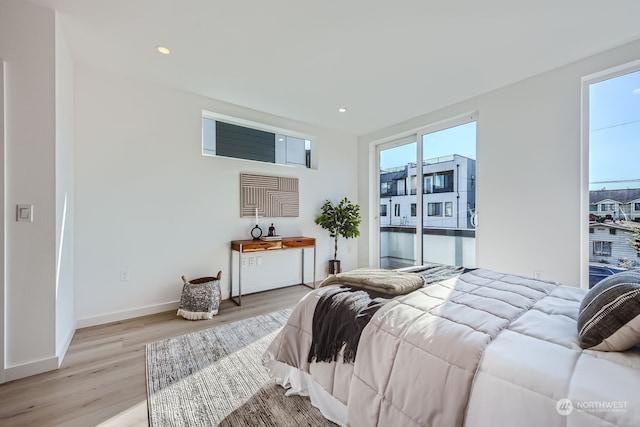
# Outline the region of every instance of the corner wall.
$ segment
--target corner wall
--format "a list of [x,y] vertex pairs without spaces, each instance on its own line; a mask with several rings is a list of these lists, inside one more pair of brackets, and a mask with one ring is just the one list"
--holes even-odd
[[[429,113],[359,138],[359,155],[362,160],[359,169],[359,197],[368,221],[372,219],[379,202],[372,200],[373,189],[370,183],[374,175],[371,148],[375,142],[397,135],[406,134],[417,128],[474,111],[479,111],[477,134],[477,193],[478,227],[476,237],[477,266],[517,274],[531,276],[539,270],[543,279],[557,280],[566,285],[580,286],[581,269],[588,267],[581,264],[581,233],[589,232],[580,228],[580,215],[587,212],[581,204],[581,174],[583,166],[581,160],[581,80],[583,76],[639,59],[640,41],[636,41],[434,112]],[[375,234],[359,239],[359,265],[375,265],[376,260],[370,259],[368,248],[374,242]]]
[[[223,299],[228,297],[230,241],[249,238],[253,220],[240,217],[239,178],[241,172],[299,178],[300,217],[261,219],[264,231],[273,222],[279,235],[317,237],[317,281],[323,277],[327,260],[331,258],[331,241],[327,233],[313,222],[325,198],[336,200],[345,196],[357,202],[357,145],[355,137],[228,104],[199,96],[124,77],[77,63],[75,73],[75,197],[75,298],[78,327],[82,327],[175,308],[182,288],[181,275],[191,278],[212,275],[222,269]],[[318,170],[313,170],[201,155],[201,116],[202,109],[316,136]],[[299,283],[299,255],[292,251],[264,253],[261,265],[245,269],[242,288],[247,289],[266,283]],[[357,268],[357,242],[341,240],[340,247],[344,268]],[[128,281],[119,280],[122,271],[128,273]]]
[[[1,0],[0,5],[0,58],[5,60],[5,226],[5,299],[4,303],[5,333],[5,381],[57,368],[55,337],[56,311],[55,292],[55,86],[55,17],[52,11],[21,0]],[[16,204],[34,204],[34,222],[16,222]]]
[[73,61],[59,20],[59,16],[56,11],[55,37],[56,43],[55,87],[56,97],[56,133],[55,164],[56,236],[55,247],[56,265],[55,290],[56,312],[56,354],[58,358],[58,365],[61,364],[75,331],[73,262],[74,254],[74,161],[73,157],[74,141],[74,120]]

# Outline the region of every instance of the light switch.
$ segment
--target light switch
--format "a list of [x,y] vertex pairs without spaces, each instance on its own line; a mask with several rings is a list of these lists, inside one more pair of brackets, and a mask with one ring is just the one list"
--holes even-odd
[[33,222],[33,205],[25,205],[19,204],[18,206],[17,204],[16,215],[16,221],[21,222]]

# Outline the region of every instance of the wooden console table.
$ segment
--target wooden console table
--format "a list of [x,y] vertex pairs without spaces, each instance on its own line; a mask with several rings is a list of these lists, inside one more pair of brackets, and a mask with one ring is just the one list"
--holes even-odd
[[[315,238],[303,237],[284,237],[277,240],[239,240],[231,241],[230,247],[231,251],[230,262],[230,297],[237,305],[241,305],[242,288],[241,284],[242,280],[242,254],[245,253],[280,250],[301,249],[302,274],[301,279],[301,284],[313,289],[315,288],[316,270],[316,242]],[[304,283],[305,260],[304,249],[313,248],[313,281],[311,285]],[[239,252],[238,261],[238,293],[237,297],[233,297],[233,251]]]

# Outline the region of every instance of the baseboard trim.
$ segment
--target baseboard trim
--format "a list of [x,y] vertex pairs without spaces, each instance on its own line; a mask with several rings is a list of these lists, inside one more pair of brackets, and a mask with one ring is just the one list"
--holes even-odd
[[76,320],[76,328],[78,329],[105,324],[147,315],[173,310],[177,310],[179,302],[177,301],[154,305],[147,306],[131,310],[126,310],[90,317],[81,318]]
[[4,381],[7,382],[26,377],[57,369],[59,368],[59,357],[53,357],[12,367],[6,368]]

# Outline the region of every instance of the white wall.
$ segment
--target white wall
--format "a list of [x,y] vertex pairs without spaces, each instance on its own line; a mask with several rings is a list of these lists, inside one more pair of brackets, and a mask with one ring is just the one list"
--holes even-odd
[[[378,201],[371,202],[372,144],[396,135],[409,133],[414,129],[474,111],[479,111],[477,138],[477,204],[479,225],[476,236],[478,266],[517,274],[532,275],[534,271],[541,271],[543,278],[558,280],[565,284],[578,286],[580,282],[580,266],[581,234],[589,232],[580,228],[580,215],[588,212],[580,203],[581,183],[581,78],[586,75],[640,58],[640,40],[457,104],[398,124],[359,138],[359,156],[370,160],[360,162],[358,191],[366,217],[371,209],[377,209]],[[376,260],[370,259],[368,247],[373,243],[373,235],[359,239],[359,265],[374,265]],[[362,227],[373,230],[368,220]],[[540,212],[554,212],[541,216]]]
[[4,317],[5,307],[5,211],[5,151],[4,128],[4,88],[5,84],[4,73],[4,60],[0,57],[0,204],[3,208],[0,212],[0,302],[0,384],[5,381],[5,321]]
[[73,61],[62,29],[56,12],[55,37],[56,55],[55,59],[56,125],[55,169],[56,225],[55,255],[56,259],[56,354],[60,365],[75,331],[74,298],[73,275],[74,214],[73,143],[73,117],[74,113],[73,104]]
[[[101,71],[82,64],[75,64],[75,304],[79,327],[175,307],[181,291],[181,275],[192,278],[223,272],[223,298],[228,296],[230,240],[249,238],[253,220],[240,217],[239,176],[241,171],[299,178],[300,198],[300,218],[265,219],[261,224],[265,230],[272,221],[281,235],[303,235],[318,238],[318,279],[324,274],[326,261],[331,258],[331,242],[328,234],[313,222],[324,199],[329,198],[335,201],[345,196],[357,202],[356,175],[356,138],[175,90]],[[317,136],[318,170],[312,170],[231,159],[201,156],[201,113],[202,109]],[[292,253],[294,267],[290,267],[275,254],[265,254],[260,270],[253,270],[244,284],[247,288],[274,277],[284,282],[295,279],[299,271],[297,254]],[[356,268],[357,253],[355,240],[340,242],[341,257],[346,268]],[[120,281],[120,271],[129,271],[129,281]]]
[[[5,59],[5,137],[5,267],[5,381],[58,366],[55,356],[55,231],[55,105],[54,12],[30,3],[17,0],[0,0],[0,58]],[[34,204],[34,222],[15,222],[16,204]]]

